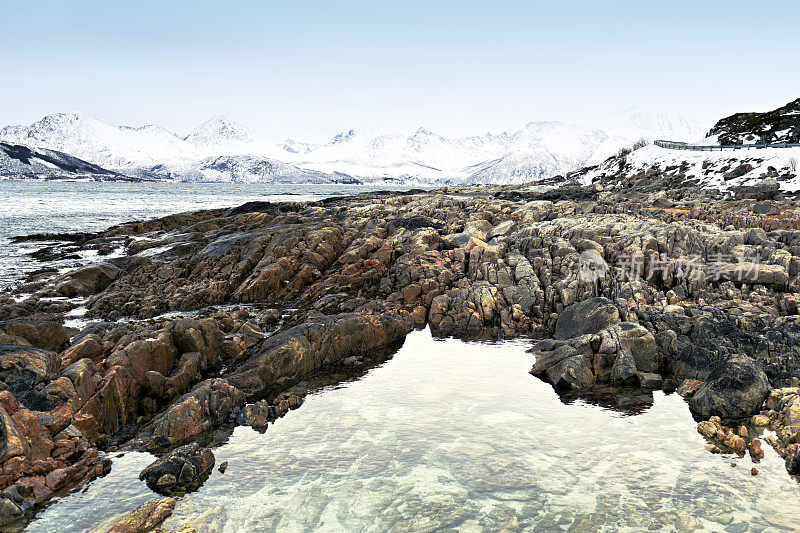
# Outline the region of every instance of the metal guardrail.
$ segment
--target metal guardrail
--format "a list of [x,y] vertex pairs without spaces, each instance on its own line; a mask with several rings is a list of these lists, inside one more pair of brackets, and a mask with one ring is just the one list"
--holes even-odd
[[655,140],[654,144],[662,148],[683,150],[702,151],[720,151],[728,149],[736,150],[737,149],[752,149],[775,148],[783,148],[800,147],[800,143],[782,143],[766,144],[762,143],[754,144],[726,145],[690,145],[686,143],[661,140]]

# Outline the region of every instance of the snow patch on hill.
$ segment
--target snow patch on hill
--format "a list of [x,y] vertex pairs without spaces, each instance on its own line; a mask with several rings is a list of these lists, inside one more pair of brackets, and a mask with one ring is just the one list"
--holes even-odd
[[574,173],[581,183],[587,184],[597,181],[612,181],[621,174],[646,176],[649,171],[657,171],[683,175],[683,181],[693,181],[701,186],[725,190],[742,185],[753,185],[766,178],[776,179],[784,191],[793,192],[800,190],[800,180],[798,176],[800,156],[800,148],[772,148],[741,150],[726,150],[710,152],[668,149],[650,145],[625,155],[612,157],[597,166]]

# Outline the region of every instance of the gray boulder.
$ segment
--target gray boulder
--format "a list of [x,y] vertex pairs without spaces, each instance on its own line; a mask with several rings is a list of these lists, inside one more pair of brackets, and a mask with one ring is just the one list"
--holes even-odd
[[555,339],[564,340],[583,335],[597,333],[610,326],[620,322],[619,311],[611,300],[601,297],[594,297],[572,305],[566,308],[559,314],[556,324],[554,336]]
[[163,495],[169,495],[188,492],[199,488],[208,477],[215,463],[215,458],[210,449],[200,447],[196,442],[174,450],[146,467],[140,474],[139,479],[145,480],[149,488]]

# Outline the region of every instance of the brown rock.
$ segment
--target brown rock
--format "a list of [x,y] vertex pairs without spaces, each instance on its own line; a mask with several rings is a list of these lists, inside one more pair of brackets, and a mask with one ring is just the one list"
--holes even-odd
[[749,453],[753,462],[757,463],[764,458],[764,452],[761,447],[761,441],[757,438],[753,438],[750,442],[748,446]]
[[722,444],[723,444],[730,449],[739,455],[743,455],[746,451],[746,444],[745,440],[741,437],[731,432],[726,435],[722,440]]
[[62,366],[67,366],[81,359],[86,358],[92,360],[96,360],[103,356],[104,348],[101,340],[98,335],[90,334],[84,337],[75,344],[66,349],[62,355]]
[[684,379],[678,387],[676,391],[679,395],[685,398],[692,395],[703,383],[702,381],[690,379]]
[[0,332],[13,337],[17,337],[25,340],[32,346],[57,353],[62,351],[69,342],[70,336],[62,325],[56,322],[29,320],[7,320],[0,322]]
[[65,275],[62,281],[55,290],[67,297],[82,296],[86,296],[100,292],[109,286],[118,276],[120,272],[119,268],[108,263],[101,263],[81,268]]
[[245,404],[245,395],[223,379],[211,379],[200,383],[194,389],[177,400],[172,406],[146,426],[142,433],[145,441],[140,444],[147,449],[155,449],[185,441],[210,429],[217,427],[227,420],[234,409]]

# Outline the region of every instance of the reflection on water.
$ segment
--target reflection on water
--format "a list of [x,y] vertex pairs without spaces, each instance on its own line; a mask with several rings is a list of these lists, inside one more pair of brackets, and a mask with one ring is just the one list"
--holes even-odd
[[[652,405],[634,417],[580,400],[565,405],[548,385],[527,374],[533,361],[523,341],[489,344],[432,339],[428,331],[412,333],[394,357],[362,378],[312,394],[300,409],[290,413],[261,434],[243,426],[236,429],[227,444],[215,450],[217,462],[229,461],[226,473],[215,472],[200,490],[181,499],[164,528],[195,527],[200,531],[431,531],[439,529],[479,530],[630,529],[793,530],[800,521],[800,488],[785,472],[781,459],[769,448],[756,477],[751,476],[749,460],[709,454],[682,398],[655,392]],[[148,457],[130,453],[116,462],[111,474],[88,488],[49,507],[30,527],[31,531],[81,531],[153,497],[136,476]]]

